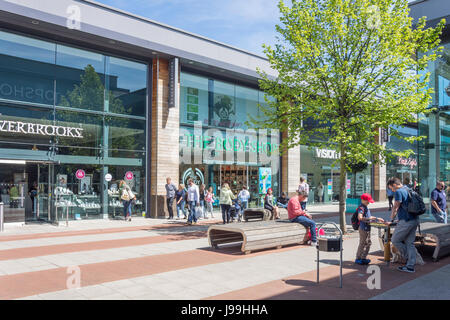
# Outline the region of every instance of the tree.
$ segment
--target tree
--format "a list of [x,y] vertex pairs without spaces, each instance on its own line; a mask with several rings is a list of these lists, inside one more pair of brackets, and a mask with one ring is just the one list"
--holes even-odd
[[[266,93],[267,107],[260,106],[266,118],[262,120],[250,119],[253,125],[260,128],[277,128],[288,134],[281,144],[283,150],[302,144],[316,147],[336,150],[341,156],[335,161],[340,167],[339,199],[340,223],[342,230],[346,232],[345,219],[346,175],[350,164],[371,160],[375,163],[383,162],[392,156],[379,140],[380,129],[390,128],[390,134],[399,138],[411,141],[422,137],[403,138],[394,127],[417,121],[417,115],[427,113],[432,91],[427,85],[429,75],[422,72],[429,61],[435,60],[439,51],[439,36],[445,24],[444,19],[434,28],[425,28],[426,21],[423,17],[413,29],[406,0],[292,0],[290,7],[281,0],[278,5],[281,14],[280,24],[276,25],[277,42],[274,47],[264,45],[264,51],[271,65],[278,73],[275,79],[259,69],[260,86]],[[410,154],[411,149],[397,154]],[[268,100],[267,95],[272,96],[276,101]],[[426,54],[417,56],[418,51]],[[306,122],[314,125],[303,126]]]

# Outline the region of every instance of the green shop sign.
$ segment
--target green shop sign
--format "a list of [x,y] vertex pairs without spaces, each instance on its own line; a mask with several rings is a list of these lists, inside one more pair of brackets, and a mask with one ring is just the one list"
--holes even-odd
[[[203,135],[185,134],[184,137],[185,146],[196,149],[213,149],[219,151],[228,151],[245,152],[247,151],[255,153],[264,153],[268,155],[277,154],[279,150],[279,144],[254,140],[246,139],[245,138],[241,139],[237,137],[227,138],[223,138],[212,136]],[[215,145],[213,148],[213,144],[215,140]]]

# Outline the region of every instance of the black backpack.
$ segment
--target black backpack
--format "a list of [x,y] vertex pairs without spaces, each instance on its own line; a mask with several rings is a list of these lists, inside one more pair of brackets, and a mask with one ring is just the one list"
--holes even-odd
[[415,191],[409,188],[407,188],[408,192],[408,200],[409,198],[408,204],[406,210],[411,216],[416,217],[425,213],[426,212],[426,208],[422,197]]
[[354,230],[358,230],[359,228],[360,222],[358,218],[358,212],[360,207],[359,205],[355,212],[352,216],[351,219],[351,223]]

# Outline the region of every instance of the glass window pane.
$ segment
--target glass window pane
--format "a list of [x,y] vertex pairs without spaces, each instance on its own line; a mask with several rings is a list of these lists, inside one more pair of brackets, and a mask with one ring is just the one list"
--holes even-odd
[[108,86],[110,94],[109,99],[109,111],[114,113],[125,114],[130,114],[145,117],[146,113],[147,85],[147,65],[130,61],[112,57],[108,57],[109,62],[107,65],[107,74]]
[[213,113],[212,122],[211,124],[218,127],[231,128],[236,125],[237,119],[236,112],[235,89],[235,85],[219,81],[214,81]]
[[64,155],[89,156],[97,156],[102,142],[102,132],[103,124],[102,117],[94,115],[62,110],[56,110],[56,126],[63,126],[71,128],[81,128],[81,134],[82,138],[78,138],[76,133],[72,130],[72,135],[58,137],[57,141],[58,149],[58,153]]
[[141,158],[145,155],[146,137],[145,135],[146,121],[112,117],[106,117],[106,125],[105,130],[107,130],[108,142],[108,156],[112,157],[131,158]]
[[56,77],[57,105],[67,107],[92,110],[103,111],[104,105],[104,56],[100,54],[60,45],[57,45],[56,64],[57,64]]
[[41,126],[37,131],[37,125],[53,125],[53,114],[52,110],[47,110],[39,108],[26,107],[16,107],[0,105],[1,116],[0,117],[0,147],[8,149],[18,149],[41,150],[48,151],[49,149],[51,137],[47,136],[42,132],[43,128]]
[[208,94],[208,79],[203,77],[184,73],[181,73],[180,82],[181,82],[180,103],[180,123],[194,123],[194,121],[201,121],[203,124],[208,125],[209,119]]
[[0,31],[0,99],[19,101],[49,105],[53,105],[54,97],[54,79],[55,45],[50,43]]
[[239,86],[236,86],[236,117],[238,120],[236,121],[235,128],[247,129],[245,122],[249,120],[248,114],[252,116],[252,117],[257,119],[258,111],[258,90],[248,88]]

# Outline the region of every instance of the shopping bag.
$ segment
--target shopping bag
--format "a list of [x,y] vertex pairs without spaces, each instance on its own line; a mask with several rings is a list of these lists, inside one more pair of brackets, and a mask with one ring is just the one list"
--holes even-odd
[[198,205],[195,209],[195,215],[196,219],[197,219],[202,216],[203,212],[203,208],[199,206]]
[[[321,236],[325,235],[325,233],[323,229],[320,229],[320,231],[318,234],[318,229],[316,226],[316,234],[317,236]],[[311,233],[309,229],[308,232],[308,238],[311,239]]]

